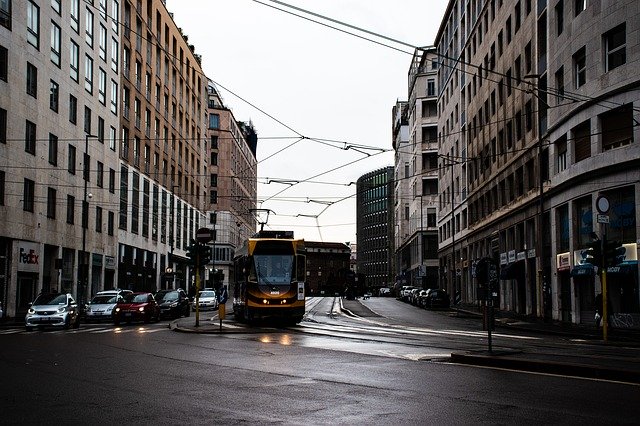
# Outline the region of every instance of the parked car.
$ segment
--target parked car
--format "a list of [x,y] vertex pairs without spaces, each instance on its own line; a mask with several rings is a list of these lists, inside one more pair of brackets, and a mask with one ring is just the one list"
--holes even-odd
[[418,292],[418,293],[416,297],[417,299],[415,305],[424,308],[427,296],[430,290],[428,289],[423,289]]
[[449,308],[450,304],[450,298],[448,294],[445,290],[441,289],[431,289],[427,295],[425,301],[425,308],[433,309],[434,308]]
[[410,299],[411,291],[415,289],[416,289],[416,287],[410,286],[403,286],[402,290],[401,291],[401,300],[405,302],[408,302]]
[[151,320],[158,321],[160,314],[160,308],[151,293],[132,293],[123,295],[123,298],[118,300],[117,305],[114,311],[114,324],[118,325],[123,321],[128,323],[138,321],[150,322]]
[[46,326],[61,327],[67,329],[71,327],[78,328],[80,323],[80,314],[78,305],[70,293],[64,294],[47,292],[39,294],[29,308],[25,318],[25,327],[28,332],[36,327]]
[[412,305],[416,306],[418,302],[418,296],[421,290],[422,289],[417,288],[413,288],[415,289],[412,289],[409,295],[409,300],[408,300]]
[[129,290],[107,290],[98,292],[85,307],[84,314],[85,321],[96,321],[107,320],[112,321],[115,308],[116,307],[118,298],[122,298],[124,295],[134,293]]
[[[199,310],[203,311],[206,310],[213,310],[218,309],[219,303],[217,295],[214,289],[209,290],[204,290],[199,293],[198,303],[199,305]],[[192,304],[192,310],[195,311],[196,309],[196,303],[195,298]]]
[[156,293],[154,297],[160,308],[160,313],[161,317],[179,318],[183,315],[187,317],[190,315],[190,302],[186,293],[183,289],[177,289],[173,290],[161,290]]

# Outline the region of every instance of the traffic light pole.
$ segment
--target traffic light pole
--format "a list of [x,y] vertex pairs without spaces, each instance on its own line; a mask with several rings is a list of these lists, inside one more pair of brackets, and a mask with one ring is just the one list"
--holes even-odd
[[602,291],[602,301],[603,305],[602,310],[603,337],[603,341],[607,342],[608,338],[608,329],[607,288],[606,258],[607,258],[605,251],[607,248],[606,228],[606,224],[603,224],[604,229],[602,241],[602,273],[601,277]]
[[195,281],[195,299],[196,309],[195,326],[199,328],[199,303],[200,281],[200,243],[196,243],[196,259],[195,266],[196,270]]

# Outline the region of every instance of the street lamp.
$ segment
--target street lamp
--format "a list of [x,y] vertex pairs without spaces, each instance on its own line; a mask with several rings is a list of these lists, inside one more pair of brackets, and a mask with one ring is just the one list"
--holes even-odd
[[81,267],[79,283],[80,287],[78,290],[78,302],[83,303],[84,294],[88,284],[88,260],[86,250],[86,234],[88,226],[88,216],[89,212],[87,199],[89,195],[88,192],[88,185],[90,166],[88,159],[88,148],[89,138],[97,138],[98,136],[87,133],[85,136],[85,143],[83,161],[83,173],[84,185],[82,211],[82,221],[81,225],[82,229],[82,236]]

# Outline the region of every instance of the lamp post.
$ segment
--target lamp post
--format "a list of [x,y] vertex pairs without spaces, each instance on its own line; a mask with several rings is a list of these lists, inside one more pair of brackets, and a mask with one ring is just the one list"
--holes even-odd
[[81,274],[79,281],[78,298],[79,303],[82,303],[85,296],[85,290],[88,285],[88,260],[86,254],[86,234],[88,226],[88,215],[89,213],[87,197],[88,199],[88,185],[90,166],[88,159],[88,148],[89,138],[97,138],[98,136],[87,133],[85,136],[85,143],[83,159],[83,173],[84,185],[82,211],[82,221],[81,225],[82,229]]

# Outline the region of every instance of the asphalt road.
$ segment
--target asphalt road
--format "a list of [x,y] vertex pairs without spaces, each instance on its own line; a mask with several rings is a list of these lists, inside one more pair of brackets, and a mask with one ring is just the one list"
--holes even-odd
[[[15,333],[0,334],[0,368],[3,373],[0,397],[2,404],[0,424],[43,424],[60,423],[83,424],[178,424],[202,422],[206,424],[445,424],[531,424],[552,423],[575,424],[634,424],[640,416],[640,386],[612,382],[466,366],[430,361],[416,361],[405,355],[413,341],[403,342],[402,335],[393,335],[384,345],[396,348],[396,353],[358,349],[376,347],[372,341],[384,339],[378,329],[353,331],[354,320],[333,314],[327,300],[316,305],[316,320],[292,329],[257,328],[230,335],[208,335],[177,333],[168,330],[167,323],[117,328],[107,325],[84,326],[78,331]],[[412,322],[407,328],[421,326]]]

